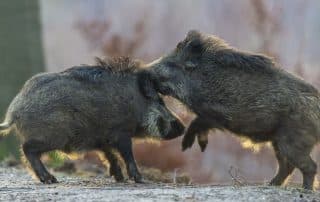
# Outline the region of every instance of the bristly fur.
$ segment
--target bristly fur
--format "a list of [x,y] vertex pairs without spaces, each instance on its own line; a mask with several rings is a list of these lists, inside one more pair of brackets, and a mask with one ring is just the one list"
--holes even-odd
[[278,64],[272,58],[262,54],[256,54],[239,50],[231,46],[222,39],[216,36],[207,34],[201,33],[195,30],[191,30],[185,39],[177,45],[178,52],[184,52],[183,48],[187,46],[195,46],[198,48],[202,58],[205,63],[209,63],[212,62],[216,64],[221,68],[234,68],[241,69],[245,71],[253,72],[272,73],[279,71],[281,71]]
[[272,73],[272,74],[278,71],[282,70],[278,68],[278,64],[274,62],[275,61],[271,58],[261,54],[252,54],[248,52],[242,52],[237,50],[233,48],[228,48],[230,49],[221,50],[216,52],[216,62],[225,68],[225,67],[232,68],[242,69],[244,71],[258,72],[267,73]]
[[91,82],[96,83],[103,82],[104,80],[103,76],[104,72],[106,72],[117,75],[122,76],[127,76],[131,74],[137,73],[138,71],[142,69],[142,62],[137,60],[134,60],[128,57],[110,57],[103,59],[96,57],[95,60],[96,60],[96,64],[92,65],[85,65],[75,66],[68,69],[67,69],[61,73],[63,74],[67,74],[78,80]]
[[102,59],[98,57],[95,57],[96,63],[99,67],[102,67],[114,73],[122,73],[135,72],[140,69],[140,67],[142,64],[142,62],[137,60],[134,60],[128,57],[109,57]]
[[274,73],[276,69],[279,72],[279,65],[275,62],[273,58],[267,56],[262,54],[257,54],[244,51],[240,51],[233,47],[228,44],[222,39],[213,35],[208,35],[202,34],[199,36],[203,42],[203,48],[210,54],[214,53],[216,62],[222,64],[223,67],[234,68],[239,68],[245,71],[251,71],[269,73]]

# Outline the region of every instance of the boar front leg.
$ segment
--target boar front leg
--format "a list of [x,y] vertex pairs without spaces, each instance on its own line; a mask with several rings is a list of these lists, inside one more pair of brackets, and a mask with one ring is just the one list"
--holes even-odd
[[191,148],[195,140],[196,135],[197,136],[199,145],[201,147],[201,151],[204,151],[207,145],[208,141],[208,131],[212,128],[212,124],[210,124],[200,117],[198,117],[194,120],[193,120],[188,129],[185,136],[184,137],[182,143],[182,149],[184,152],[187,148]]
[[118,150],[126,165],[127,171],[130,178],[133,178],[136,183],[142,183],[142,177],[136,165],[132,150],[132,142],[130,136],[131,135],[125,134],[124,136],[120,136],[118,143],[117,143],[116,147]]
[[208,132],[209,128],[208,130],[204,132],[197,135],[198,145],[200,146],[201,152],[204,152],[207,146],[208,142],[208,136],[209,130]]

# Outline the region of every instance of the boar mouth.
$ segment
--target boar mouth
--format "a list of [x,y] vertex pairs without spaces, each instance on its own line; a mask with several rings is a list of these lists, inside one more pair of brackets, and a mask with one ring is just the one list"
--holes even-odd
[[164,137],[164,140],[170,140],[178,137],[183,135],[184,130],[184,126],[178,121],[174,121],[170,123],[171,127],[171,129],[168,134]]
[[160,94],[165,95],[170,95],[171,97],[172,94],[171,89],[168,87],[158,87],[157,89]]

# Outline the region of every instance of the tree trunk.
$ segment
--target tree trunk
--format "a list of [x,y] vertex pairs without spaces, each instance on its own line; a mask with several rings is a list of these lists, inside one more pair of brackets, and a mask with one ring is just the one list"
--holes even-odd
[[[44,65],[42,51],[42,47],[41,28],[39,14],[39,2],[36,0],[1,0],[0,3],[0,117],[2,122],[7,108],[11,101],[22,86],[24,82],[34,74],[44,70]],[[19,155],[17,141],[14,135],[10,135],[1,140],[0,145],[0,160],[9,154]]]

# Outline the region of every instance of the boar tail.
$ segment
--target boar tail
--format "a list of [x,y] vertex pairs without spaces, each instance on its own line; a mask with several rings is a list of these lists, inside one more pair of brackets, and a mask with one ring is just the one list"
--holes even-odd
[[9,133],[11,129],[12,123],[6,122],[4,122],[0,124],[0,135],[4,135]]

